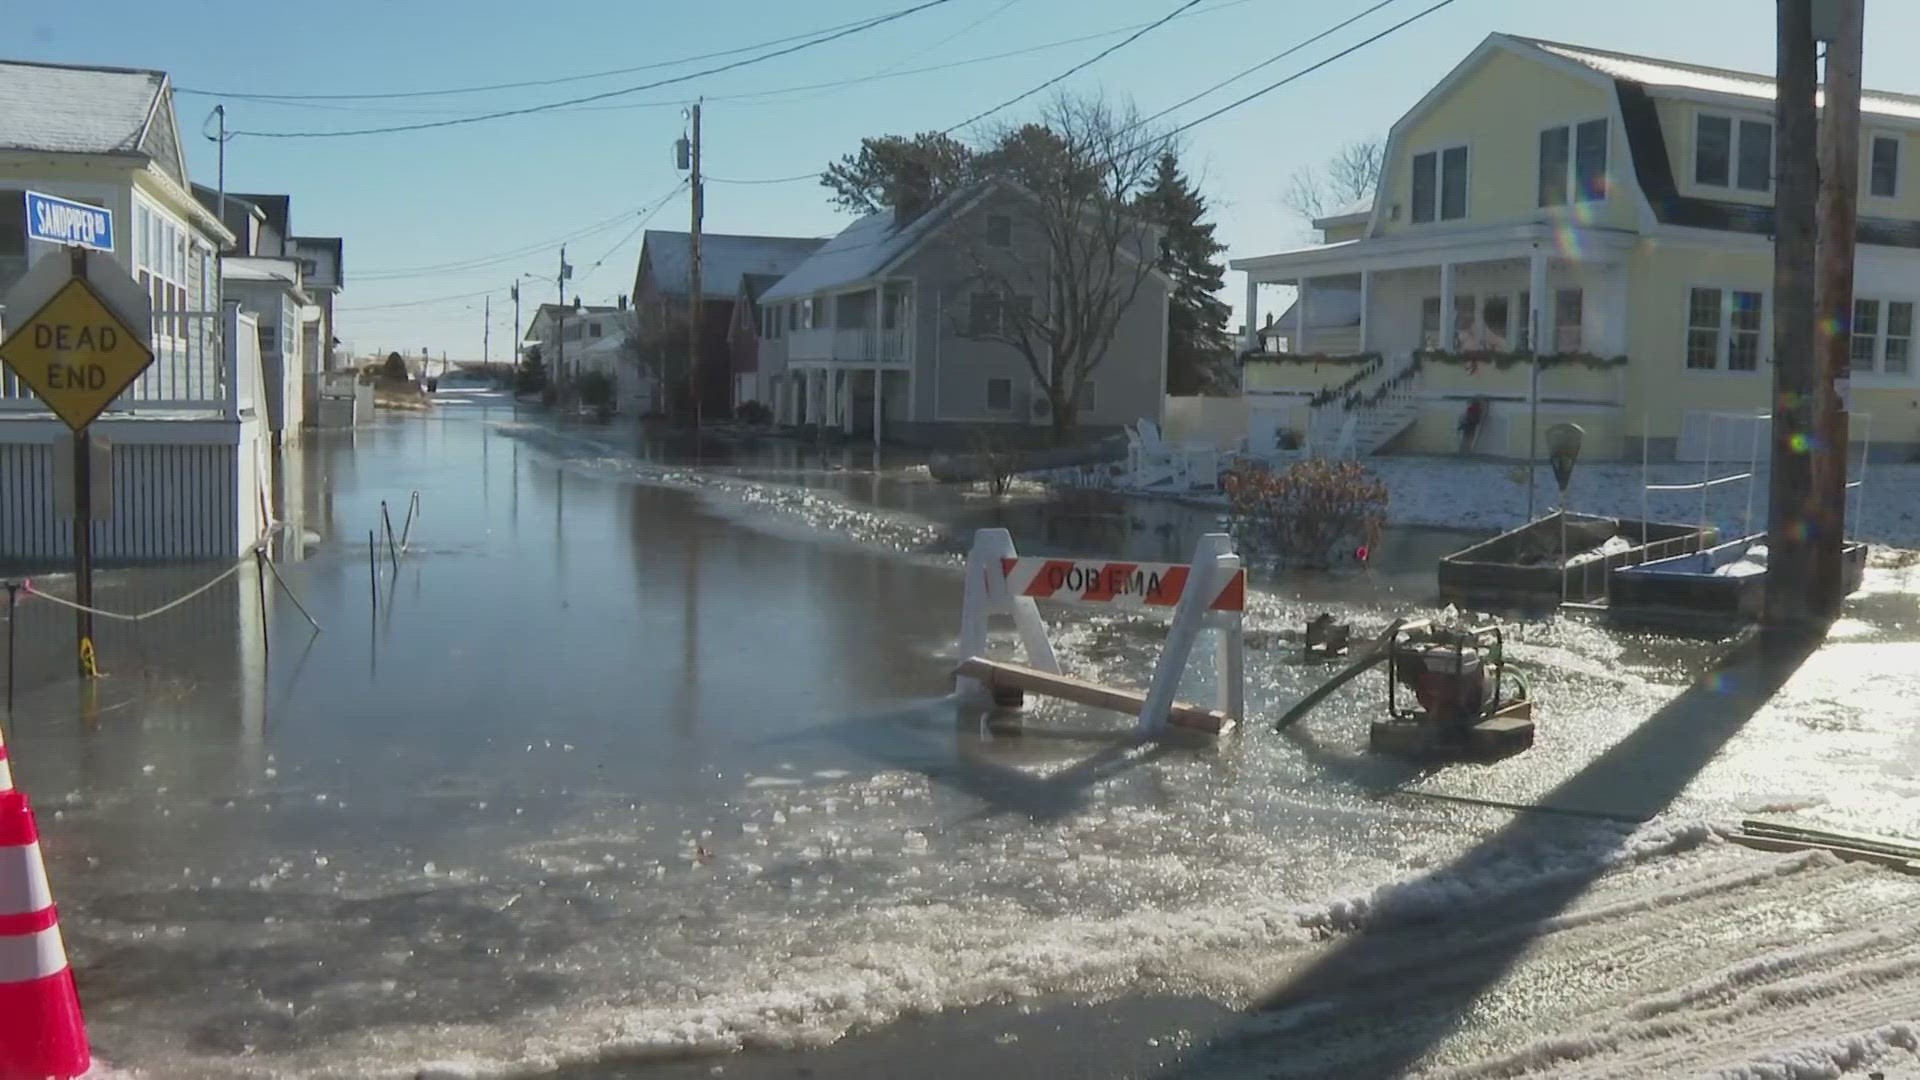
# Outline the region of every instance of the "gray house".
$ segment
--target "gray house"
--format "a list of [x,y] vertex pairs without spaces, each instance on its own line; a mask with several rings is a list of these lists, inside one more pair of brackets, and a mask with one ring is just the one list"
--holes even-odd
[[[983,425],[1004,425],[1015,442],[1041,438],[1052,423],[1046,391],[1019,350],[988,337],[1005,313],[1047,300],[984,290],[976,267],[997,262],[1039,269],[1050,256],[1024,192],[1007,184],[989,183],[959,191],[917,212],[900,208],[868,216],[847,227],[759,298],[758,374],[782,423],[814,425],[916,445],[962,445]],[[1143,418],[1160,418],[1164,397],[1169,283],[1149,269],[1122,315],[1110,345],[1077,395],[1079,431],[1096,436]]]

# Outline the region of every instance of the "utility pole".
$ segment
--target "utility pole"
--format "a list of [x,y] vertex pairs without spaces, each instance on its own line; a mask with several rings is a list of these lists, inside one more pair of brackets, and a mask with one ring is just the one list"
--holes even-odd
[[560,385],[563,373],[562,369],[564,358],[564,340],[563,336],[564,322],[566,265],[565,256],[565,246],[562,244],[559,255],[559,265],[556,281],[557,295],[556,299],[557,311],[555,318],[555,340],[556,348],[554,365],[549,374],[550,380],[557,389]]
[[1777,0],[1776,128],[1778,173],[1775,202],[1774,315],[1773,343],[1774,373],[1768,520],[1769,571],[1766,576],[1763,622],[1772,627],[1807,626],[1819,618],[1812,605],[1813,557],[1813,454],[1816,369],[1815,346],[1815,271],[1818,186],[1816,99],[1816,49],[1813,31],[1813,0]]
[[512,353],[514,373],[517,378],[519,368],[521,361],[521,318],[519,282],[515,281],[510,288],[510,292],[514,307],[514,326],[513,349]]
[[490,330],[491,326],[490,313],[490,294],[484,298],[483,315],[483,367],[490,365]]
[[1826,43],[1823,114],[1820,123],[1817,276],[1815,288],[1816,359],[1812,477],[1814,492],[1812,523],[1812,594],[1816,613],[1828,619],[1837,613],[1845,594],[1842,579],[1842,551],[1845,533],[1850,424],[1844,390],[1850,387],[1851,331],[1853,316],[1862,84],[1864,0],[1820,0],[1828,19],[1816,20],[1815,34]]
[[694,431],[698,435],[702,420],[701,349],[703,321],[702,252],[703,188],[701,177],[701,103],[697,100],[690,108],[690,194],[691,212],[689,292],[691,317],[689,336],[689,379],[693,400]]

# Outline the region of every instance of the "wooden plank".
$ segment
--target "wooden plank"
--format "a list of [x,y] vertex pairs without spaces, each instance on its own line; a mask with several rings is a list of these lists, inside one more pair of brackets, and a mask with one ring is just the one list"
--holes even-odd
[[1736,832],[1728,835],[1729,841],[1760,850],[1780,852],[1814,850],[1827,851],[1844,860],[1869,862],[1909,874],[1920,873],[1920,862],[1897,855],[1836,844]]
[[[1006,686],[1099,708],[1103,708],[1138,717],[1144,705],[1146,695],[1140,691],[1098,684],[1071,676],[1050,673],[1024,665],[976,657],[968,657],[956,668],[956,675],[977,679],[989,686]],[[1231,722],[1224,714],[1177,701],[1171,707],[1168,723],[1188,731],[1218,733]]]
[[1866,850],[1877,850],[1887,854],[1912,859],[1920,859],[1920,842],[1897,837],[1879,836],[1823,826],[1810,827],[1758,819],[1744,819],[1740,826],[1746,833],[1766,835],[1785,839],[1838,845]]

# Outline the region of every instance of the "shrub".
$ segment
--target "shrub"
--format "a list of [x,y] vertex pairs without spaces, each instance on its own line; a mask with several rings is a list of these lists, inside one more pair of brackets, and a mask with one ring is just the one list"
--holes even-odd
[[542,391],[547,388],[548,379],[545,365],[538,355],[529,350],[529,354],[523,361],[516,375],[516,386],[519,391],[529,393]]
[[991,426],[980,426],[969,431],[969,442],[991,496],[997,500],[1006,494],[1018,469],[1020,456],[1007,442],[996,428]]
[[397,352],[390,352],[384,361],[381,370],[381,378],[390,382],[404,382],[411,378],[404,358]]
[[735,418],[744,423],[756,425],[770,425],[773,420],[773,414],[771,408],[766,404],[756,401],[746,401],[735,409]]
[[1388,494],[1385,484],[1358,462],[1308,458],[1277,471],[1259,464],[1241,464],[1228,471],[1222,485],[1229,499],[1232,528],[1240,548],[1251,557],[1263,558],[1289,565],[1323,567],[1351,557],[1355,548],[1376,546],[1387,517]]
[[611,418],[615,410],[616,385],[612,376],[602,371],[589,371],[581,374],[577,380],[577,389],[581,403],[589,409],[601,421]]

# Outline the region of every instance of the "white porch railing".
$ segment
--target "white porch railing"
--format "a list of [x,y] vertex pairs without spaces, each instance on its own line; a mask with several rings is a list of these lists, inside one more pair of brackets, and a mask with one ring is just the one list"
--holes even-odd
[[[256,319],[231,306],[226,314],[208,311],[168,311],[154,314],[152,343],[155,359],[145,372],[115,400],[109,410],[162,411],[170,410],[219,411],[231,418],[258,405],[262,378]],[[0,369],[0,413],[45,410],[33,391],[9,370]],[[0,309],[0,335],[9,329],[5,311]]]
[[874,328],[818,328],[788,332],[788,361],[813,361],[890,364],[908,364],[911,359],[909,331],[905,328],[884,329]]

